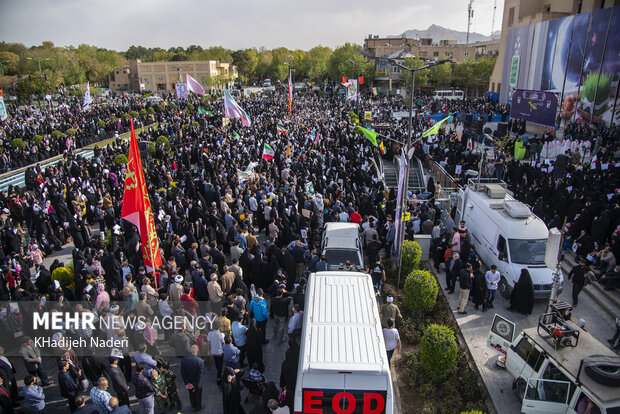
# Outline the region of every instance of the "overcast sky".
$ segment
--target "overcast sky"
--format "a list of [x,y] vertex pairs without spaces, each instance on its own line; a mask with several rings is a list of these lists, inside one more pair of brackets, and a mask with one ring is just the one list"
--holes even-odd
[[[206,47],[217,45],[232,49],[264,46],[269,49],[282,46],[293,49],[307,50],[317,45],[334,47],[349,42],[363,44],[363,39],[370,33],[382,36],[397,35],[409,29],[425,29],[432,24],[466,32],[468,0],[358,0],[354,1],[322,0],[307,1],[283,0],[0,0],[0,41],[17,42],[30,46],[49,40],[58,46],[78,45],[84,43],[121,51],[132,45],[168,48],[174,46],[186,47],[195,44]],[[472,31],[490,35],[494,0],[475,0]],[[494,29],[500,30],[504,0],[497,0],[497,11]]]

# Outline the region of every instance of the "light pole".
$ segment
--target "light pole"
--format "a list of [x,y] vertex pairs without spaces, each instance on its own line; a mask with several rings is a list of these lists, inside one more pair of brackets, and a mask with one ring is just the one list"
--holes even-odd
[[35,61],[38,63],[38,69],[41,74],[42,72],[41,65],[41,61],[49,61],[52,59],[48,58],[37,57],[39,56],[35,57],[29,57],[25,58],[28,60]]
[[3,64],[7,63],[11,63],[11,61],[9,60],[0,60],[0,68],[1,76],[4,77],[4,73]]
[[409,152],[411,151],[413,107],[414,103],[414,90],[415,72],[423,70],[446,63],[451,62],[449,59],[441,60],[428,64],[418,68],[409,68],[399,63],[394,59],[390,58],[386,58],[391,64],[411,73],[410,94],[410,106],[409,111],[408,134],[405,149],[404,148],[406,161],[405,168],[405,184],[402,191],[397,200],[396,219],[400,218],[401,224],[398,229],[398,234],[396,236],[398,239],[398,275],[397,286],[400,285],[401,272],[402,256],[401,252],[404,239],[404,234],[402,222],[403,210],[406,194],[408,190],[409,178],[409,169],[410,159]]

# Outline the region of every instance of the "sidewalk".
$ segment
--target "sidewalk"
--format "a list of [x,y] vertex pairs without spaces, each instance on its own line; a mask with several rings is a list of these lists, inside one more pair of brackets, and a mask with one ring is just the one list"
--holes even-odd
[[[525,315],[507,311],[506,308],[509,304],[509,300],[502,297],[498,294],[494,303],[494,308],[484,312],[475,310],[471,301],[466,308],[467,314],[463,315],[457,314],[458,298],[458,287],[454,294],[448,294],[445,288],[445,273],[442,266],[439,274],[436,273],[434,267],[430,265],[431,272],[436,276],[442,294],[446,296],[470,352],[480,372],[485,385],[499,414],[521,412],[521,404],[516,394],[512,389],[513,378],[504,370],[497,367],[495,363],[501,354],[487,346],[487,337],[495,313],[502,315],[516,324],[516,331],[518,335],[523,329],[537,326],[539,316],[546,311],[547,300],[536,300],[532,315]],[[611,337],[615,329],[609,322],[598,313],[596,305],[588,295],[582,293],[579,297],[580,301],[573,313],[573,318],[577,320],[583,317],[586,321],[586,329],[594,338],[607,345],[606,339]],[[572,288],[571,283],[564,283],[564,290],[559,299],[572,304],[571,294]]]

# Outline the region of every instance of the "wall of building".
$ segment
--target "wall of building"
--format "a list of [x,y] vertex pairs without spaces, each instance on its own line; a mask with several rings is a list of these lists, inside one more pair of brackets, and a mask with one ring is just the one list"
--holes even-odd
[[508,29],[505,35],[505,45],[503,61],[496,64],[502,66],[500,102],[510,102],[516,90],[526,90],[549,91],[556,93],[561,104],[560,116],[566,120],[579,120],[609,123],[613,121],[617,123],[620,119],[620,109],[617,104],[617,93],[620,71],[620,22],[620,5],[612,8],[599,8],[579,14]]

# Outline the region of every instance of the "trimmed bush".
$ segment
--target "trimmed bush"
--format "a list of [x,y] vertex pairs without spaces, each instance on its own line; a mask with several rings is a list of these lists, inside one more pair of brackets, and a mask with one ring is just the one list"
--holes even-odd
[[157,104],[155,107],[155,111],[158,112],[162,112],[163,110],[163,106],[161,104]]
[[170,144],[168,138],[162,135],[163,136],[159,136],[156,141],[157,146],[163,146],[164,150],[166,150],[166,151],[170,149]]
[[155,142],[149,141],[149,154],[152,156],[154,156],[156,152],[156,146]]
[[456,362],[458,349],[454,332],[449,328],[443,325],[431,324],[426,330],[421,340],[420,357],[421,364],[427,374],[434,380],[439,380],[445,377],[453,368]]
[[105,121],[102,120],[98,120],[98,127],[101,129],[105,129],[106,125]]
[[154,107],[149,107],[147,110],[147,112],[150,114],[152,114],[156,111],[152,108]]
[[71,136],[75,136],[77,132],[76,129],[72,128],[70,128],[65,131],[65,134]]
[[405,299],[406,304],[412,311],[417,312],[425,313],[433,309],[436,303],[438,291],[438,285],[435,278],[430,272],[423,270],[414,270],[409,275],[406,280],[404,285]]
[[191,126],[198,127],[200,126],[199,122],[195,121],[191,124],[193,125]]
[[60,284],[61,287],[66,288],[73,290],[75,286],[75,284],[73,276],[73,272],[70,268],[66,267],[57,267],[52,273],[52,280],[57,280]]
[[133,118],[134,118],[134,119],[138,117],[138,115],[139,115],[137,111],[132,111],[128,114]]
[[43,137],[40,135],[36,135],[32,137],[32,141],[34,144],[38,144],[42,142],[43,141]]
[[119,119],[115,116],[111,116],[110,119],[111,122],[116,124],[118,120]]
[[193,111],[195,108],[193,104],[192,103],[188,103],[186,106],[186,107],[189,111]]
[[24,149],[26,145],[22,139],[16,138],[11,141],[11,146],[14,148],[18,148],[21,150],[23,150]]
[[63,133],[57,130],[53,130],[55,131],[52,131],[51,136],[54,138],[58,138],[63,135]]
[[139,112],[140,116],[146,116],[147,114],[147,110],[145,108],[141,108]]
[[405,240],[402,246],[402,257],[401,274],[408,275],[414,270],[418,268],[420,263],[421,255],[421,248],[419,244],[415,241]]
[[115,165],[126,164],[128,163],[128,159],[126,155],[124,154],[120,154],[115,157],[113,162],[114,162]]
[[129,119],[130,115],[126,113],[122,115],[122,118],[126,120]]

